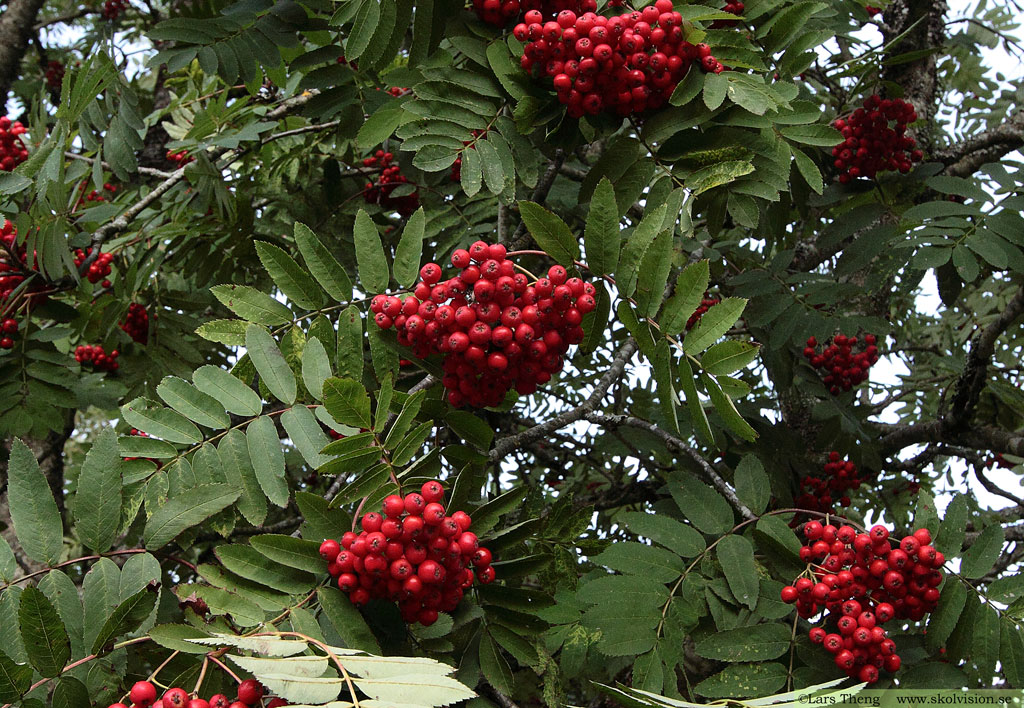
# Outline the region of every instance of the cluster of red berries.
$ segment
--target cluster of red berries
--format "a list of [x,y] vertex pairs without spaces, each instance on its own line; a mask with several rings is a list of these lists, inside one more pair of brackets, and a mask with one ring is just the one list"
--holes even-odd
[[686,330],[688,331],[694,327],[700,320],[703,315],[712,307],[720,303],[722,299],[711,297],[706,291],[701,303],[689,318],[686,324]]
[[845,184],[859,177],[873,178],[880,172],[897,170],[903,173],[909,172],[913,163],[922,160],[923,152],[916,148],[916,141],[905,134],[907,126],[918,118],[914,107],[901,99],[883,99],[876,95],[871,95],[866,99],[864,107],[859,108],[846,118],[835,119],[833,126],[842,133],[845,141],[833,148],[834,166],[840,171],[839,182]]
[[17,334],[19,326],[17,320],[8,316],[0,322],[0,331],[3,335],[0,339],[0,348],[5,349],[11,349],[14,345],[14,341],[11,335]]
[[865,9],[869,17],[873,17],[881,13],[883,9],[870,5],[866,5]]
[[183,149],[179,151],[168,150],[165,156],[167,160],[175,163],[178,168],[182,167],[194,161],[194,157],[188,155],[186,150]]
[[[158,700],[156,687],[149,681],[136,682],[129,693],[132,708],[251,708],[261,704],[266,690],[262,684],[254,679],[247,679],[239,683],[236,699],[232,701],[224,694],[213,695],[209,700],[191,696],[184,689],[173,687],[169,689]],[[278,697],[265,703],[266,708],[278,708],[289,705],[287,701]],[[123,703],[112,703],[108,708],[130,708]]]
[[461,273],[444,281],[440,265],[430,262],[420,270],[420,280],[411,296],[403,298],[378,294],[369,307],[379,328],[397,327],[399,344],[412,347],[417,358],[439,352],[443,357],[443,384],[448,390],[448,401],[454,406],[486,407],[500,404],[510,388],[528,396],[563,368],[567,348],[583,341],[582,317],[596,306],[594,286],[577,277],[569,278],[565,268],[553,265],[546,276],[532,282],[506,255],[506,246],[476,241],[468,250],[458,249],[451,255],[451,262]]
[[[450,179],[453,181],[461,181],[461,170],[462,160],[461,155],[456,159],[451,168]],[[463,145],[468,147],[468,149],[475,149],[475,139],[478,138],[486,133],[486,129],[479,130],[475,128],[472,132],[473,140],[467,141],[463,141]]]
[[84,366],[90,366],[93,370],[100,371],[115,371],[119,369],[119,363],[117,360],[119,356],[119,350],[113,350],[107,354],[101,345],[78,345],[75,350],[75,360]]
[[[597,0],[473,0],[472,5],[474,11],[481,20],[492,25],[502,27],[524,12],[539,11],[544,19],[554,19],[561,11],[570,10],[579,14],[597,11]],[[620,6],[622,2],[609,3],[610,6]]]
[[148,313],[144,305],[137,303],[131,303],[124,321],[120,323],[120,328],[127,333],[132,340],[145,346],[148,342],[149,322]]
[[559,12],[556,20],[545,21],[542,14],[536,10],[525,13],[524,21],[514,28],[514,37],[526,43],[521,60],[522,67],[530,72],[535,66],[552,79],[559,101],[567,106],[569,115],[577,118],[587,114],[594,115],[604,110],[622,116],[640,113],[663,106],[679,82],[695,63],[708,72],[720,73],[724,68],[705,44],[694,45],[684,40],[681,15],[673,10],[672,0],[657,0],[655,4],[633,12],[609,18],[589,12],[578,15],[570,9]]
[[399,97],[404,95],[411,90],[407,87],[400,87],[394,86],[387,89],[388,94],[394,97]]
[[419,493],[389,496],[383,500],[383,514],[369,512],[361,518],[361,533],[346,532],[339,541],[327,538],[320,546],[320,554],[328,563],[327,571],[356,606],[365,605],[371,598],[383,598],[397,602],[404,621],[429,626],[437,620],[439,611],[452,612],[476,579],[486,585],[495,579],[491,551],[479,545],[478,537],[470,530],[472,518],[462,510],[448,516],[442,503],[444,488],[437,480],[425,482]]
[[28,130],[19,122],[13,122],[6,116],[1,116],[0,121],[0,171],[11,171],[28,158],[28,152],[21,137]]
[[943,579],[944,555],[931,546],[931,533],[925,528],[901,539],[895,549],[891,545],[888,529],[880,525],[873,526],[868,533],[858,533],[850,526],[837,527],[811,520],[802,530],[809,545],[801,547],[800,556],[804,562],[814,564],[809,576],[801,577],[781,590],[781,599],[787,603],[795,603],[800,617],[811,618],[823,613],[821,625],[810,629],[809,636],[812,642],[821,644],[832,654],[839,668],[867,683],[877,682],[880,668],[895,673],[901,663],[894,643],[880,626],[894,618],[918,621],[935,609],[940,594],[938,588]]
[[128,6],[127,0],[105,0],[103,5],[102,14],[106,20],[113,21],[117,19],[125,10]]
[[352,70],[357,71],[358,69],[358,64],[356,60],[351,61],[347,60],[345,56],[342,55],[337,58],[336,63],[343,65],[348,65]]
[[874,334],[868,334],[863,337],[863,349],[855,353],[854,349],[862,342],[856,336],[850,337],[840,334],[834,336],[819,354],[817,350],[818,342],[813,336],[807,339],[803,354],[815,369],[824,369],[827,373],[823,380],[832,395],[837,395],[842,391],[846,391],[868,379],[868,371],[879,359],[878,349],[876,345],[877,339]]
[[[85,275],[89,282],[94,284],[102,281],[101,285],[105,288],[110,287],[111,282],[105,278],[111,274],[111,266],[114,256],[109,253],[100,253],[94,261],[89,266]],[[92,252],[92,247],[84,249],[76,249],[74,256],[74,260],[76,267],[80,267]]]
[[854,462],[841,460],[839,452],[831,450],[828,460],[824,465],[821,477],[808,476],[800,480],[801,492],[793,504],[798,508],[823,513],[833,512],[833,500],[837,500],[840,506],[847,507],[852,503],[846,492],[860,487],[862,480]]
[[65,68],[62,62],[55,60],[48,60],[45,71],[45,80],[48,87],[54,91],[59,91],[62,86],[63,78],[65,74]]
[[401,169],[399,165],[393,164],[394,158],[393,153],[378,149],[373,156],[363,159],[362,163],[364,167],[373,168],[379,172],[374,181],[366,183],[363,194],[365,202],[372,204],[377,204],[387,211],[394,211],[405,217],[410,216],[419,206],[419,197],[417,192],[395,196],[391,195],[401,184],[410,184],[409,178],[401,174]]
[[[722,12],[733,14],[738,16],[742,15],[745,9],[745,4],[738,0],[727,0]],[[727,28],[734,27],[738,24],[738,20],[716,20],[711,25],[711,29]]]
[[[5,219],[0,229],[0,239],[5,247],[0,249],[0,308],[3,312],[3,319],[0,323],[0,349],[11,349],[14,345],[13,335],[18,332],[18,323],[13,313],[18,307],[13,294],[25,280],[27,276],[27,270],[25,265],[26,249],[24,245],[17,245],[17,231],[13,223]],[[46,287],[39,281],[20,294],[24,298],[22,303],[26,312],[33,305],[46,298],[47,296],[33,292]]]
[[[86,193],[89,182],[82,182],[79,187],[80,196],[76,204],[76,208],[87,202],[105,202],[106,198],[102,192],[94,189]],[[117,187],[109,183],[104,183],[103,187],[103,191],[108,192],[111,196],[117,191]]]

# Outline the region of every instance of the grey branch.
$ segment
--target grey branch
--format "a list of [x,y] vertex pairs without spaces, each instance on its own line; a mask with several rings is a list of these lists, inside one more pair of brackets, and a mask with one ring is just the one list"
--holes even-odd
[[738,497],[735,491],[718,473],[710,463],[701,456],[699,452],[671,434],[652,423],[632,416],[618,415],[604,415],[593,413],[587,415],[588,421],[605,426],[616,426],[625,425],[649,431],[663,441],[667,447],[690,458],[697,466],[704,481],[714,487],[744,519],[751,520],[757,518]]
[[513,450],[540,439],[546,435],[583,419],[589,414],[595,411],[613,384],[623,376],[626,365],[637,349],[635,341],[631,337],[617,350],[611,365],[595,386],[593,391],[587,399],[577,407],[567,410],[545,422],[521,432],[499,439],[489,455],[491,462],[500,461]]

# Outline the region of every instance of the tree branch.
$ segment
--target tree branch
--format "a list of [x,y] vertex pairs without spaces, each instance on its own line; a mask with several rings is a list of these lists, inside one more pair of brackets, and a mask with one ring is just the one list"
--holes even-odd
[[525,431],[499,439],[488,456],[492,462],[498,462],[515,449],[539,439],[550,433],[583,419],[590,413],[594,412],[612,385],[623,375],[626,365],[637,349],[635,341],[630,337],[617,351],[610,367],[597,383],[592,393],[583,403]]
[[1024,287],[1021,287],[1006,305],[997,319],[985,328],[975,337],[962,373],[955,386],[951,407],[944,419],[944,424],[953,428],[962,426],[970,419],[988,377],[988,366],[995,350],[997,340],[1024,312]]
[[604,415],[593,413],[586,415],[588,421],[605,426],[625,425],[646,430],[659,438],[670,448],[690,458],[697,466],[704,481],[714,487],[745,520],[752,520],[758,518],[743,503],[737,496],[735,491],[718,473],[710,463],[701,456],[699,452],[671,434],[654,424],[633,416],[617,415]]
[[1004,122],[995,127],[947,148],[937,151],[935,157],[946,165],[945,174],[964,177],[974,174],[985,163],[995,161],[1024,145],[1024,110],[1018,110]]
[[33,36],[36,18],[44,3],[44,0],[9,0],[6,10],[0,14],[0,98],[5,105],[10,86],[17,77],[19,66]]
[[[557,149],[553,159],[539,180],[531,195],[530,200],[539,203],[545,200],[554,182],[565,159],[565,152],[561,149]],[[507,245],[509,250],[521,250],[530,244],[531,238],[527,233],[525,223],[521,221]]]

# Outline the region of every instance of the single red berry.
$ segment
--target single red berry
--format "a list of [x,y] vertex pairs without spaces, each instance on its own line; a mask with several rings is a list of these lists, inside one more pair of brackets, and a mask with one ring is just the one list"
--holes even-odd
[[152,703],[156,700],[157,692],[155,686],[148,681],[141,681],[134,684],[129,694],[131,701],[136,704],[142,706],[148,705]]
[[246,679],[238,686],[238,700],[250,706],[252,706],[259,702],[264,693],[264,688],[261,683],[253,679]]

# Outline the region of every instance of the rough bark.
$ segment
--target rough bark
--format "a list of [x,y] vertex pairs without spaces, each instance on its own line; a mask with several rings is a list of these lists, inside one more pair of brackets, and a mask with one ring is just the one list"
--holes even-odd
[[44,4],[44,0],[10,0],[5,11],[0,14],[0,98],[5,103],[12,83],[17,78],[19,66],[33,36],[36,19],[40,10]]

